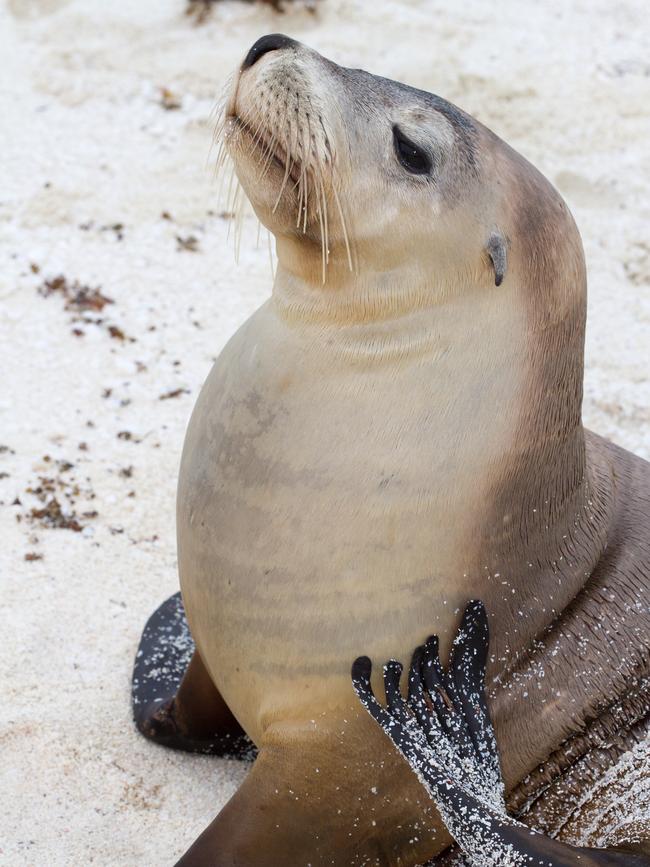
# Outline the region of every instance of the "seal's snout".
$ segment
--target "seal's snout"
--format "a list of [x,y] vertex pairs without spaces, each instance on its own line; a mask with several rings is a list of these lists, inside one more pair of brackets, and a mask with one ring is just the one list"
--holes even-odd
[[242,72],[250,68],[264,55],[269,52],[284,49],[298,44],[296,41],[282,34],[274,33],[262,37],[255,42],[247,54],[242,64]]

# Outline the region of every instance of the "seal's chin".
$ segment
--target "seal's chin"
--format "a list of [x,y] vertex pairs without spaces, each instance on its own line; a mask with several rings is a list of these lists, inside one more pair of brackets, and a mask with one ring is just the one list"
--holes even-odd
[[234,164],[236,175],[260,220],[273,232],[299,229],[304,232],[312,222],[312,216],[303,213],[303,220],[299,221],[297,216],[301,209],[300,187],[305,181],[305,171],[298,157],[287,152],[277,133],[262,121],[248,115],[228,114],[224,138],[227,150]]
[[238,147],[245,152],[237,154],[238,160],[248,158],[258,166],[261,178],[271,171],[280,171],[283,177],[286,175],[288,181],[292,181],[294,186],[300,182],[301,170],[300,162],[294,157],[289,156],[281,143],[277,141],[276,134],[260,125],[257,129],[237,115],[232,115],[227,119],[233,130],[230,135],[239,137]]

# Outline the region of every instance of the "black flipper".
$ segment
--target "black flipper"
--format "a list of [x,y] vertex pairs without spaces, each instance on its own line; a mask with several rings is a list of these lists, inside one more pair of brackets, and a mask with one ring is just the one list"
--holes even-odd
[[473,600],[467,607],[455,640],[448,670],[443,672],[438,655],[438,642],[434,636],[414,652],[409,675],[408,702],[399,693],[400,664],[392,659],[384,668],[384,678],[387,706],[383,707],[374,695],[370,682],[371,663],[368,657],[359,657],[352,666],[352,682],[360,701],[402,754],[436,803],[442,819],[461,850],[450,863],[472,867],[525,867],[542,864],[546,867],[650,867],[650,859],[621,851],[578,848],[544,837],[507,815],[497,744],[484,696],[484,677],[489,638],[486,612],[482,603]]
[[197,653],[189,629],[180,592],[167,599],[151,616],[144,629],[135,659],[132,683],[132,706],[134,722],[144,736],[166,747],[192,752],[253,760],[256,754],[255,747],[232,715],[210,679]]

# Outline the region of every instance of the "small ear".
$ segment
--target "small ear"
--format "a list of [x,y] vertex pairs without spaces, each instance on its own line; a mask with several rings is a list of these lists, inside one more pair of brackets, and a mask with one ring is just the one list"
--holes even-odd
[[497,232],[493,232],[487,241],[486,248],[493,265],[495,274],[495,285],[500,286],[506,274],[507,268],[507,243],[503,235]]

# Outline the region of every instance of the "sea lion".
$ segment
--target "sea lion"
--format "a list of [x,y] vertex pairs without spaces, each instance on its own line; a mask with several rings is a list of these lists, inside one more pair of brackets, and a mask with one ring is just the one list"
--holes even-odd
[[585,789],[647,729],[650,550],[650,465],[583,429],[581,421],[586,280],[580,235],[562,198],[534,167],[475,119],[437,96],[337,64],[277,33],[254,43],[235,78],[226,108],[226,144],[242,186],[260,219],[275,235],[278,263],[272,296],[237,332],[220,355],[199,396],[188,428],[179,477],[177,512],[180,585],[196,652],[176,696],[133,691],[140,730],[176,746],[224,751],[246,731],[260,752],[243,786],[179,863],[183,865],[418,865],[438,855],[451,842],[427,793],[358,703],[349,682],[349,662],[359,655],[404,658],[414,643],[437,631],[444,660],[465,601],[480,597],[488,607],[493,639],[487,686],[510,806],[556,837]]

